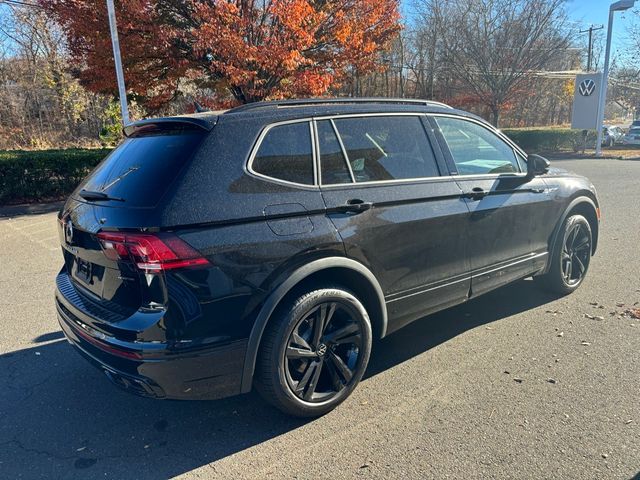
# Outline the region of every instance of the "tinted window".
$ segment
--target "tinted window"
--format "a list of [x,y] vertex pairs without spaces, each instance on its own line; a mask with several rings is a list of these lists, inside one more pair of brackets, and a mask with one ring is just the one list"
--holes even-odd
[[342,119],[336,119],[335,124],[345,147],[350,165],[357,182],[431,177],[439,174],[433,153],[419,116],[391,116],[389,117],[369,117]]
[[309,122],[302,122],[277,126],[270,129],[260,145],[252,165],[254,171],[270,177],[296,183],[307,184],[314,184],[312,149]]
[[520,170],[513,148],[488,129],[476,123],[460,119],[448,117],[434,117],[445,139],[457,168],[459,174],[487,174],[519,172]]
[[322,180],[322,184],[334,184],[351,183],[352,179],[338,139],[331,122],[327,120],[317,122],[318,145],[319,144]]
[[82,187],[86,190],[103,192],[112,197],[121,198],[126,201],[121,206],[132,207],[154,207],[184,165],[189,161],[204,136],[198,133],[187,133],[178,135],[154,135],[125,139],[101,164],[87,179]]

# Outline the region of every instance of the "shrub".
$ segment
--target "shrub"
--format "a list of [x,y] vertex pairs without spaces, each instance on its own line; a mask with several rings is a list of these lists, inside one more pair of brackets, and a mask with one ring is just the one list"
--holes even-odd
[[65,150],[16,151],[0,151],[0,204],[56,199],[68,195],[89,172],[109,153],[111,149],[67,149]]
[[[581,149],[583,144],[583,136],[582,131],[565,128],[530,128],[526,129],[504,129],[501,131],[527,152],[549,152],[566,150],[573,151],[577,151]],[[595,140],[595,131],[589,131],[587,142],[587,147],[592,147]]]

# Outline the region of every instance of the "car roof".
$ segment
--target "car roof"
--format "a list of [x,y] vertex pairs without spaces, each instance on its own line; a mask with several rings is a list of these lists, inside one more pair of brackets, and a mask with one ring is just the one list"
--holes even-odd
[[133,122],[125,127],[125,136],[134,136],[138,130],[152,126],[168,128],[176,123],[184,123],[209,131],[220,121],[243,120],[251,119],[265,124],[291,120],[322,116],[335,116],[352,114],[389,113],[429,113],[452,114],[475,119],[489,125],[484,119],[472,114],[439,102],[415,99],[369,98],[315,98],[311,99],[302,99],[258,102],[247,104],[228,110],[210,111],[169,117],[149,118]]
[[253,119],[263,119],[270,122],[298,119],[321,116],[376,113],[396,113],[400,112],[417,113],[454,113],[467,116],[474,116],[466,112],[457,110],[443,103],[425,100],[409,99],[374,98],[315,98],[309,99],[257,102],[240,106],[225,112],[221,117],[237,119],[249,116]]

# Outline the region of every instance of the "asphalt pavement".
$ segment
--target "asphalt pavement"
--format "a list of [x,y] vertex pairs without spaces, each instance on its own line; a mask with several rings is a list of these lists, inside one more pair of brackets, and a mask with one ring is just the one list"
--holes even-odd
[[460,306],[418,321],[375,345],[368,374],[349,400],[332,413],[315,420],[291,419],[270,408],[254,394],[211,402],[172,402],[139,398],[118,390],[66,344],[57,323],[53,301],[54,278],[62,262],[55,229],[55,214],[44,207],[23,215],[19,209],[3,211],[10,216],[0,219],[0,479],[130,479],[190,478],[251,479],[276,478],[315,479],[370,478],[374,479],[483,478],[640,479],[640,320],[623,314],[640,300],[640,161],[586,159],[558,161],[553,164],[589,176],[598,189],[603,213],[599,247],[584,285],[572,295],[560,299],[539,291],[530,279],[522,281]]

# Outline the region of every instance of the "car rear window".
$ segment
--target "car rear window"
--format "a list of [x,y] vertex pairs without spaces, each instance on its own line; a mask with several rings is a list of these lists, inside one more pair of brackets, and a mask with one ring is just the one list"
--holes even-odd
[[143,136],[125,139],[99,166],[85,181],[81,188],[85,190],[105,193],[110,197],[122,199],[122,207],[151,207],[155,206],[182,168],[191,158],[205,136],[203,133],[188,132],[180,134]]

